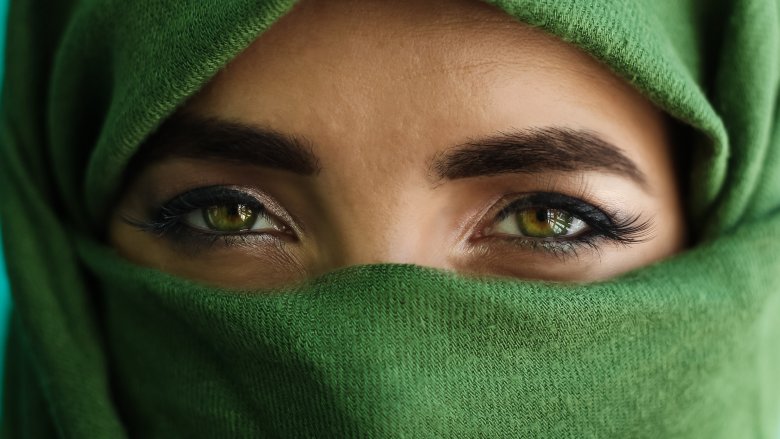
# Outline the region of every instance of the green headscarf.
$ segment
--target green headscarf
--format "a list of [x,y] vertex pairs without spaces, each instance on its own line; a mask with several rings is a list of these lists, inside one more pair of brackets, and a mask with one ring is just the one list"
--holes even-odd
[[377,264],[342,269],[297,288],[271,294],[223,291],[125,262],[100,240],[127,159],[154,128],[295,3],[282,0],[60,0],[48,3],[20,0],[11,5],[1,131],[2,220],[13,298],[2,430],[4,437],[427,437],[686,437],[719,438],[775,437],[780,421],[780,3],[776,0],[491,0],[517,19],[542,28],[598,57],[677,119],[694,128],[696,141],[678,146],[691,152],[690,219],[698,243],[684,254],[606,282],[576,286],[514,280],[478,280],[411,265]]

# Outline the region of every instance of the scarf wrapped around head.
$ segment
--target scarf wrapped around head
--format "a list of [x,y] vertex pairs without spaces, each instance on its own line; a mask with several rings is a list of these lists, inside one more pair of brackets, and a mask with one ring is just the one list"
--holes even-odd
[[3,233],[13,299],[2,421],[2,437],[512,437],[637,437],[774,438],[780,426],[780,4],[775,0],[666,1],[646,0],[491,0],[492,4],[593,54],[696,134],[694,141],[679,146],[692,156],[687,198],[696,245],[688,252],[608,281],[576,286],[514,280],[478,280],[412,265],[380,264],[344,268],[278,294],[251,294],[223,291],[125,262],[100,239],[126,163],[143,140],[187,98],[294,5],[291,0],[60,0],[56,2],[12,1],[9,19],[6,80],[3,87],[0,167]]

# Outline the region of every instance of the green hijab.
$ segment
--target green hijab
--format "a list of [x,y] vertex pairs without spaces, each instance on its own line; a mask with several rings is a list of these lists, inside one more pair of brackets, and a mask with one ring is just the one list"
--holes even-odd
[[696,134],[680,147],[691,159],[688,201],[696,245],[684,254],[605,282],[573,286],[514,280],[478,280],[412,265],[382,264],[346,268],[276,294],[223,291],[125,262],[100,240],[127,160],[147,135],[223,66],[294,5],[292,0],[61,0],[54,2],[17,1],[11,4],[0,138],[2,222],[14,306],[8,343],[2,425],[3,437],[461,437],[688,437],[719,438],[776,437],[780,421],[780,4],[777,0],[492,0],[493,4],[522,21],[544,29],[596,56]]

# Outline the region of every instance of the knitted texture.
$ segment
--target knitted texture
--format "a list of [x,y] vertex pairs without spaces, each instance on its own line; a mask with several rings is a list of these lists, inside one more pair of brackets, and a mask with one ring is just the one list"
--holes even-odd
[[780,420],[780,82],[780,3],[776,0],[579,0],[494,0],[490,3],[593,54],[695,133],[690,144],[678,145],[693,157],[688,198],[696,246],[684,254],[605,282],[573,286],[524,281],[475,279],[411,265],[376,264],[342,269],[295,288],[268,292],[222,291],[125,262],[101,241],[107,215],[126,164],[141,142],[174,110],[293,5],[293,1],[237,0],[62,0],[47,3],[19,0],[11,4],[0,132],[0,194],[4,243],[13,298],[2,422],[3,437],[573,437],[775,438]]

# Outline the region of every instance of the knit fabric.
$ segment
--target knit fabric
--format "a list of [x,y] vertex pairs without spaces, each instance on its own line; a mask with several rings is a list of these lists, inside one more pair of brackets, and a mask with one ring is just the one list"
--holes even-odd
[[5,381],[2,426],[3,437],[527,437],[607,437],[776,438],[780,415],[780,1],[774,0],[591,0],[491,0],[498,8],[590,52],[694,132],[690,142],[677,146],[692,157],[688,198],[695,247],[684,254],[608,281],[578,286],[515,280],[474,279],[412,265],[379,264],[345,268],[295,288],[270,291],[224,291],[127,263],[101,240],[125,165],[141,142],[171,113],[293,5],[293,1],[237,0],[63,0],[48,3],[20,0],[11,4],[0,132],[0,194],[3,232],[13,303]]

